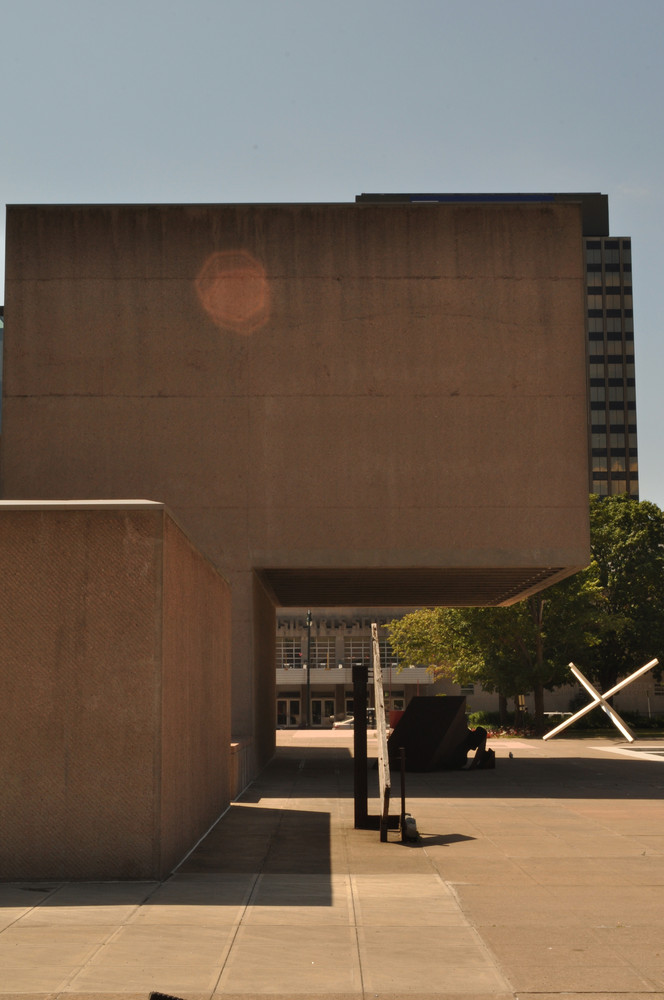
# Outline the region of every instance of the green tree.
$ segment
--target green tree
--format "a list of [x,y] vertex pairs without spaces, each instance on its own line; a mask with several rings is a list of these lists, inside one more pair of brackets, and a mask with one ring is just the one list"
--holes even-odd
[[445,675],[460,683],[479,683],[486,689],[506,697],[533,692],[537,731],[543,728],[544,691],[570,681],[567,665],[573,659],[603,692],[654,656],[664,662],[664,513],[655,504],[623,496],[602,498],[590,496],[591,564],[580,573],[508,608],[431,609],[417,612],[389,625],[390,640],[402,663],[423,663],[436,675]]
[[653,503],[620,496],[602,498],[591,496],[590,501],[591,549],[592,563],[583,573],[593,584],[595,592],[593,603],[595,641],[578,653],[583,668],[604,692],[614,685],[620,676],[625,676],[653,657],[664,660],[664,512]]
[[566,666],[570,657],[588,637],[589,615],[595,585],[575,577],[509,607],[499,608],[441,608],[420,610],[388,625],[391,644],[402,663],[422,663],[436,676],[446,676],[461,684],[475,683],[506,698],[533,692],[535,700],[535,722],[537,730],[544,731],[544,691],[566,682],[569,676]]

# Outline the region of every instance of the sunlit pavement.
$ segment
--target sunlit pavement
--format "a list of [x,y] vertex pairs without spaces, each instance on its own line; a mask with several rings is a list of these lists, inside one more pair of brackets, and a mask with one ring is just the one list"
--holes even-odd
[[[352,730],[278,732],[278,756],[166,882],[0,884],[0,998],[146,998],[153,990],[190,1000],[263,997],[352,998],[482,998],[631,998],[664,996],[664,743],[642,741],[632,746],[618,740],[492,740],[498,762],[495,770],[406,775],[407,811],[415,817],[421,838],[412,845],[401,844],[397,830],[382,844],[377,831],[353,830]],[[393,774],[392,814],[399,814],[399,775]],[[376,771],[369,773],[371,795],[377,794]],[[370,801],[370,812],[378,812],[377,798]]]

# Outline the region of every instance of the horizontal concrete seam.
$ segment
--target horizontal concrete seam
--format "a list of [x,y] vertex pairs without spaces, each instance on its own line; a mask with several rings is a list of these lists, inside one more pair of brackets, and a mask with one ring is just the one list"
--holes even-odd
[[[476,271],[471,274],[450,272],[434,274],[381,274],[333,273],[325,274],[267,273],[268,281],[291,281],[296,277],[316,281],[394,282],[466,281],[475,285],[480,278],[513,283],[541,283],[543,274],[535,272],[531,275],[522,276],[506,273],[498,273],[490,271]],[[7,280],[8,285],[46,284],[75,281],[78,285],[89,283],[112,285],[119,283],[171,283],[186,284],[193,283],[195,277],[180,274],[166,275],[119,275],[110,277],[104,274],[84,276],[77,272],[75,276],[65,273],[53,276],[13,277]],[[555,283],[564,282],[575,284],[584,283],[586,275],[582,272],[577,275],[558,275],[546,273],[546,281]]]
[[207,395],[171,393],[138,393],[134,394],[122,393],[97,392],[5,393],[5,400],[38,399],[61,399],[88,398],[97,400],[110,399],[124,399],[143,400],[154,399],[167,400],[176,399],[200,401],[246,400],[253,401],[265,400],[294,399],[300,401],[304,399],[326,400],[335,399],[383,399],[390,400],[395,398],[420,399],[431,399],[452,398],[462,400],[489,399],[501,400],[517,396],[524,399],[549,400],[557,402],[564,400],[580,400],[585,404],[586,396],[584,392],[558,394],[539,392],[518,392],[514,390],[502,393],[461,393],[457,390],[447,390],[426,393],[400,392],[395,391],[385,392],[363,391],[339,393],[314,392],[306,393],[281,393],[257,394],[245,393],[241,394]]

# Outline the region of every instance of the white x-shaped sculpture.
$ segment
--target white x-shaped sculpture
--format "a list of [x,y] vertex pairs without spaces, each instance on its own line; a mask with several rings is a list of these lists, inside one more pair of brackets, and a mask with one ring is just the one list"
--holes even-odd
[[593,699],[589,704],[543,736],[543,740],[548,740],[591,711],[599,705],[609,717],[614,724],[630,743],[636,739],[634,735],[618,714],[606,700],[640,676],[657,665],[659,661],[655,658],[603,694],[600,694],[573,663],[569,664],[570,669],[579,682],[585,687]]

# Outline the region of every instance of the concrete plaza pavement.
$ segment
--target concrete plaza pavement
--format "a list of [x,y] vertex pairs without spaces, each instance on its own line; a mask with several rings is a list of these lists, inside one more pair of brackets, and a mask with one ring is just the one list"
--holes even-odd
[[[0,999],[146,1000],[152,990],[191,1000],[273,998],[416,1000],[581,1000],[640,1000],[664,995],[664,742],[626,744],[617,739],[491,740],[498,762],[495,770],[407,775],[407,809],[416,819],[421,838],[413,845],[400,844],[396,830],[381,844],[377,831],[353,830],[352,731],[280,731],[278,756],[165,882],[69,883],[51,882],[0,884]],[[398,815],[398,774],[391,811]]]

